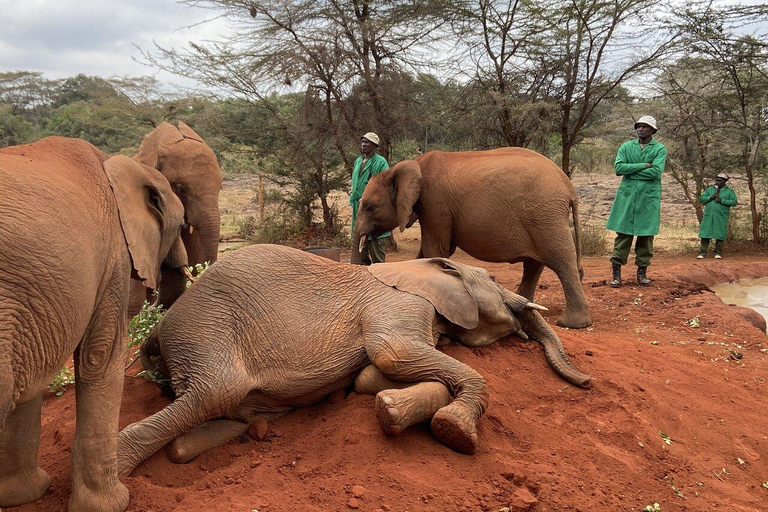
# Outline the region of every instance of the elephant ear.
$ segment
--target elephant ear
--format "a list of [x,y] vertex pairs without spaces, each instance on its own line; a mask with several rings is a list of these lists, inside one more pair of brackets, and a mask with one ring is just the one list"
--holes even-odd
[[408,160],[397,163],[391,170],[392,176],[393,188],[399,228],[401,232],[414,222],[411,220],[413,213],[413,208],[419,197],[421,185],[421,179],[422,175],[419,163],[414,160]]
[[[149,288],[157,288],[157,277],[160,264],[178,237],[180,226],[183,220],[183,206],[171,190],[167,180],[156,170],[140,164],[125,156],[116,156],[106,160],[103,165],[115,197],[120,221],[136,276]],[[182,258],[178,252],[173,257]]]
[[178,127],[179,131],[183,136],[184,138],[189,139],[195,140],[199,142],[204,142],[202,138],[195,132],[185,123],[183,121],[179,121]]
[[140,163],[162,171],[162,159],[167,153],[168,146],[184,140],[182,132],[168,122],[163,122],[156,128],[145,136],[137,154],[132,158]]
[[377,264],[366,267],[375,278],[384,284],[428,300],[442,316],[452,323],[467,329],[472,329],[478,326],[479,316],[477,302],[468,285],[460,268],[447,258],[433,258],[394,263]]

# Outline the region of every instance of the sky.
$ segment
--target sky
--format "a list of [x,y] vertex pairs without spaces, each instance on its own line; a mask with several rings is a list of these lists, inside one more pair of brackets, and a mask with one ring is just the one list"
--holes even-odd
[[140,52],[134,45],[146,50],[154,49],[153,41],[164,47],[182,48],[192,41],[198,42],[214,39],[228,30],[223,19],[215,19],[212,11],[190,8],[170,0],[0,0],[0,72],[15,71],[39,71],[48,79],[71,77],[80,73],[104,77],[153,75],[162,83],[194,88],[195,82],[144,65],[134,60],[142,58]]

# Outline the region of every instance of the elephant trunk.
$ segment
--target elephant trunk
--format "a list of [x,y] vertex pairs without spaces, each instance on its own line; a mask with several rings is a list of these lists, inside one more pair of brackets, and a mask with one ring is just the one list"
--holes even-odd
[[220,235],[220,216],[218,208],[201,208],[202,213],[198,213],[194,211],[188,212],[187,219],[190,225],[189,233],[185,240],[190,264],[193,265],[207,261],[212,264],[217,260]]
[[565,380],[577,386],[584,388],[591,388],[591,377],[577,369],[571,362],[565,352],[561,340],[538,312],[532,309],[526,308],[516,315],[524,331],[543,345],[546,357],[552,368]]

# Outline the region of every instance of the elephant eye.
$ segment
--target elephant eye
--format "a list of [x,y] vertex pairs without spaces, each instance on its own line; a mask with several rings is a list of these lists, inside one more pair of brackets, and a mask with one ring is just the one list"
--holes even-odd
[[186,192],[186,191],[183,185],[177,182],[174,186],[174,191],[177,196],[182,197]]

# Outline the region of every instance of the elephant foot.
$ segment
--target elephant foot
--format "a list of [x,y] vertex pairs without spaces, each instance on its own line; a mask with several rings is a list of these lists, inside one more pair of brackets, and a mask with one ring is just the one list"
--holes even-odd
[[129,490],[121,483],[117,480],[114,485],[106,486],[97,492],[88,489],[83,485],[78,486],[74,483],[72,494],[69,500],[67,511],[72,512],[124,512],[128,506],[129,498]]
[[379,392],[376,396],[375,407],[377,418],[384,433],[392,436],[400,434],[405,427],[401,424],[402,416],[394,397],[386,390]]
[[556,323],[558,326],[574,329],[586,328],[592,324],[591,318],[589,314],[577,313],[571,313],[567,311],[561,316],[557,318]]
[[5,507],[12,507],[22,505],[36,500],[43,496],[49,487],[51,480],[47,473],[38,467],[30,473],[21,473],[0,477],[0,506]]
[[403,389],[387,389],[379,392],[376,396],[376,413],[383,431],[389,435],[396,435],[409,426],[429,420],[437,411],[451,403],[453,399],[449,391],[441,382],[422,382]]
[[431,424],[431,429],[434,436],[443,444],[457,452],[470,455],[475,453],[479,444],[476,429],[476,423],[474,417],[463,404],[453,402],[453,403],[441,409],[433,416]]

